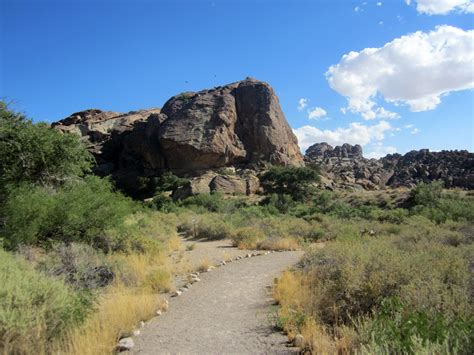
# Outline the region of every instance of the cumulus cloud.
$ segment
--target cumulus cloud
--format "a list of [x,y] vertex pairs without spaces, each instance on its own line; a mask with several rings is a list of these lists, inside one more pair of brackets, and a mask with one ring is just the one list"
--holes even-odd
[[410,132],[410,134],[416,134],[420,132],[421,131],[417,128],[413,128]]
[[385,133],[393,129],[389,122],[381,120],[378,124],[372,125],[366,125],[355,122],[351,123],[347,128],[340,127],[333,130],[321,130],[315,127],[307,125],[293,130],[298,139],[300,148],[304,151],[312,144],[320,142],[326,142],[332,145],[340,145],[345,143],[354,144],[359,144],[364,146],[372,142],[381,141],[385,138]]
[[300,111],[301,111],[305,108],[307,107],[308,103],[309,100],[305,98],[301,98],[300,100],[299,98],[298,105],[297,109]]
[[322,118],[324,118],[327,114],[327,113],[323,108],[319,107],[315,107],[308,110],[308,118],[311,120],[316,120]]
[[382,6],[382,2],[377,2],[376,5],[378,6]]
[[[417,12],[426,14],[431,15],[443,15],[447,14],[451,12],[470,13],[474,12],[474,0],[415,0],[412,2],[416,3],[416,8]],[[409,5],[411,4],[411,0],[404,0]]]
[[372,144],[363,155],[367,158],[370,159],[374,158],[377,159],[385,156],[388,154],[393,154],[397,152],[397,148],[393,146],[384,146],[382,142],[378,142],[373,144]]
[[411,111],[415,112],[431,110],[440,104],[442,96],[454,91],[474,88],[474,30],[465,31],[454,26],[442,25],[427,33],[419,31],[393,40],[380,48],[367,48],[359,52],[351,52],[343,56],[339,63],[330,67],[326,74],[330,87],[348,99],[348,106],[342,110],[360,114],[364,119],[387,118],[395,118],[397,114],[389,111],[382,107],[378,107],[375,101],[377,96],[383,97],[385,101],[398,105],[408,105]]

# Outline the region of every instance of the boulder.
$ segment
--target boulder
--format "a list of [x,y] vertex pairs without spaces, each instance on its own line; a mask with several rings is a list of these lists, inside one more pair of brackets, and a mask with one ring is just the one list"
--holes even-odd
[[162,112],[168,117],[160,127],[159,142],[166,159],[169,169],[178,173],[235,165],[250,165],[265,162],[281,165],[301,165],[303,161],[296,139],[281,110],[278,99],[273,90],[267,83],[248,78],[243,81],[195,93],[183,93],[172,98],[165,103]]
[[132,349],[134,346],[135,345],[133,339],[130,337],[126,337],[128,338],[124,338],[120,339],[116,347],[116,350],[119,352],[128,351],[132,350]]
[[211,181],[209,185],[211,192],[218,192],[226,194],[247,194],[247,185],[245,180],[237,176],[227,175],[218,175]]

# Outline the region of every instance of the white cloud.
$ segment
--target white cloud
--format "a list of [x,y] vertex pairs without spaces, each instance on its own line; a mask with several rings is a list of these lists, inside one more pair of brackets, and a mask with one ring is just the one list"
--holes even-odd
[[356,6],[354,9],[355,12],[359,12],[360,10],[359,6]]
[[363,154],[366,158],[370,159],[374,158],[377,159],[385,156],[388,154],[392,154],[397,152],[397,148],[393,146],[384,146],[381,142],[377,142],[377,143],[371,145],[367,151],[367,152]]
[[410,133],[411,134],[416,134],[420,132],[421,131],[417,128],[413,128]]
[[383,25],[385,23],[383,21],[379,21],[379,25]]
[[408,124],[403,126],[405,127],[403,128],[408,129],[412,128],[415,126],[412,124]]
[[382,2],[377,2],[376,5],[378,6],[382,6]]
[[474,87],[474,30],[466,31],[452,26],[442,25],[427,33],[419,31],[393,40],[380,48],[367,48],[359,52],[350,52],[342,57],[339,63],[330,67],[326,74],[330,87],[348,99],[348,106],[341,111],[361,114],[364,119],[387,118],[396,114],[376,105],[376,96],[384,97],[385,101],[398,105],[403,104],[409,106],[410,110],[414,112],[432,110],[441,102],[442,96],[454,91],[469,89]]
[[301,111],[305,108],[307,107],[308,103],[309,100],[305,98],[301,98],[300,100],[299,98],[298,105],[297,109],[300,111]]
[[[426,14],[431,15],[443,15],[447,14],[451,12],[468,13],[474,13],[474,0],[414,0],[416,3],[416,8],[417,12]],[[409,0],[405,0],[408,6],[412,2]]]
[[345,128],[340,127],[333,130],[321,130],[315,127],[307,125],[293,130],[298,139],[300,148],[304,151],[312,144],[320,142],[326,142],[332,145],[340,145],[345,143],[354,144],[359,144],[363,146],[375,141],[382,141],[385,137],[385,133],[392,130],[392,126],[387,121],[380,121],[379,123],[370,126],[354,122]]
[[316,108],[309,109],[308,112],[308,118],[311,120],[317,120],[317,119],[325,117],[327,114],[327,113],[323,108],[319,107],[314,107]]

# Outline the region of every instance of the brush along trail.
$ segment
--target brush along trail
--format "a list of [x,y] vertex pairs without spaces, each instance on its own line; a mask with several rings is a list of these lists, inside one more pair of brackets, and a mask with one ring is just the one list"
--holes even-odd
[[[189,252],[198,255],[204,248],[209,252],[210,258],[225,249],[233,255],[233,261],[204,273],[199,274],[200,282],[195,283],[178,297],[170,298],[169,310],[148,322],[135,340],[136,344],[132,352],[136,354],[281,354],[296,353],[298,349],[287,347],[287,337],[275,331],[272,311],[271,286],[274,278],[287,268],[295,264],[302,257],[303,252],[293,251],[277,252],[248,257],[256,252],[239,251],[231,247],[227,240],[208,244],[197,243],[195,250]],[[242,259],[236,260],[236,255],[242,255]]]

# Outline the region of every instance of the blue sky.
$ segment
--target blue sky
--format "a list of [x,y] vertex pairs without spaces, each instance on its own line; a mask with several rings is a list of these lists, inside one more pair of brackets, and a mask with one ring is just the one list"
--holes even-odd
[[269,82],[277,92],[285,115],[299,138],[301,147],[317,141],[361,143],[367,156],[378,156],[397,151],[403,153],[413,149],[467,149],[474,152],[473,36],[474,18],[472,0],[409,0],[353,1],[348,0],[278,1],[199,1],[171,1],[61,0],[54,1],[0,0],[0,96],[35,120],[56,121],[82,109],[94,108],[124,112],[141,108],[161,107],[168,98],[182,91],[195,91],[236,81],[249,76]]

